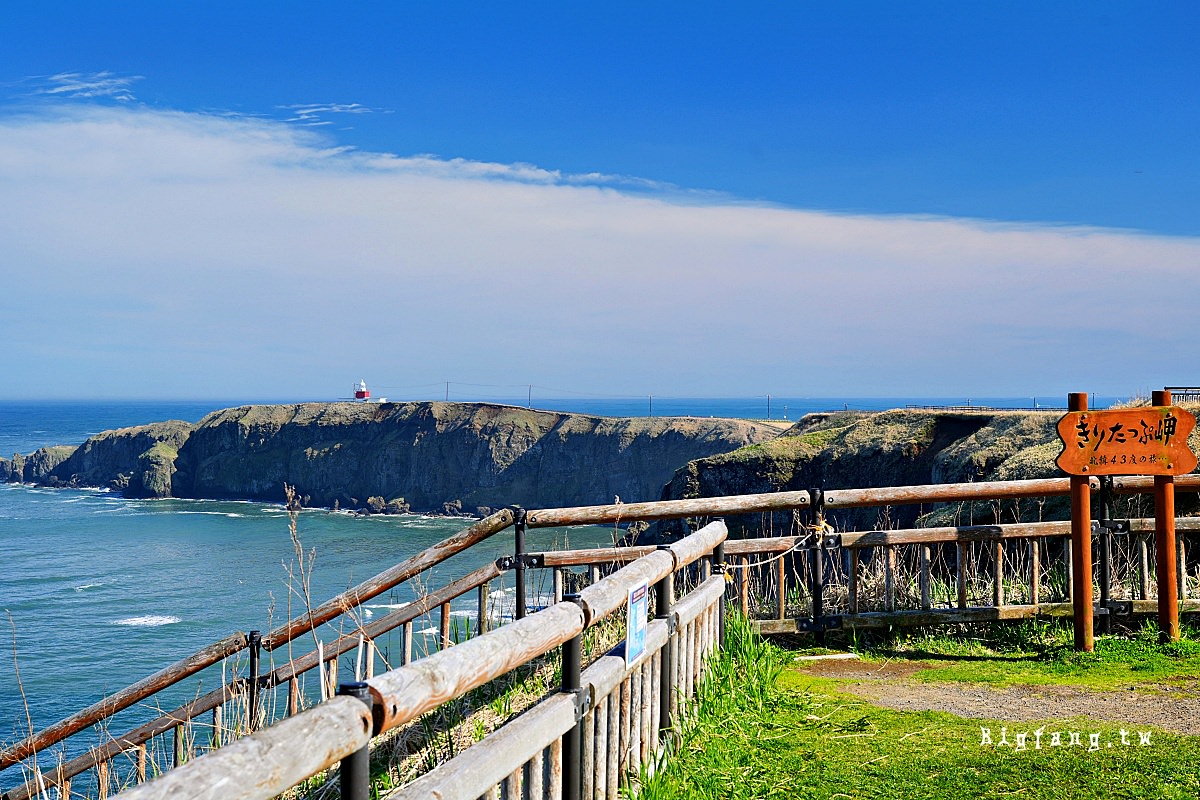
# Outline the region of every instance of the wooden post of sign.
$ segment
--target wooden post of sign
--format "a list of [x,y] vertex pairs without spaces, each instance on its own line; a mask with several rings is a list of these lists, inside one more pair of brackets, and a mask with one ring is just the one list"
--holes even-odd
[[[1163,643],[1177,641],[1180,637],[1178,602],[1178,580],[1176,547],[1174,475],[1156,475],[1154,479],[1155,497],[1155,551],[1157,574],[1159,639]],[[1173,403],[1170,391],[1153,391],[1153,406],[1168,406]]]
[[[1094,649],[1092,567],[1091,538],[1090,477],[1085,475],[1070,475],[1071,516],[1071,550],[1074,644],[1076,650],[1090,652]],[[1088,412],[1088,393],[1069,393],[1068,398],[1068,409],[1073,412]]]

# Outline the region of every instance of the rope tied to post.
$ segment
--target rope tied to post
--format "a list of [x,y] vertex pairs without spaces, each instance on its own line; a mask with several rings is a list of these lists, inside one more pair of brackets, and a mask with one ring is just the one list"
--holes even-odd
[[836,531],[825,519],[823,513],[817,513],[814,523],[800,526],[805,530],[807,534],[798,537],[796,542],[789,548],[775,555],[751,562],[747,561],[741,564],[725,564],[727,582],[732,582],[732,575],[730,570],[762,566],[781,559],[794,552],[814,545],[819,546],[822,536]]

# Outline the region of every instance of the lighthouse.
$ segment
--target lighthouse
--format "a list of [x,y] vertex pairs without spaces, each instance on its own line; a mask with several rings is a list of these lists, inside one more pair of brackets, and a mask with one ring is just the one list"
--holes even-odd
[[360,381],[355,388],[354,395],[354,399],[361,401],[370,401],[370,393],[366,385],[365,380],[360,380]]

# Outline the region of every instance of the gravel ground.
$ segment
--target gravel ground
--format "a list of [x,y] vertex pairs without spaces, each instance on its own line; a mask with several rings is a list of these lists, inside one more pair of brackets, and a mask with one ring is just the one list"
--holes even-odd
[[846,661],[818,661],[800,665],[800,672],[838,680],[841,689],[883,707],[908,711],[937,710],[968,718],[985,718],[1013,721],[1069,720],[1081,718],[1134,725],[1146,725],[1189,735],[1200,735],[1200,681],[1190,680],[1168,686],[1141,684],[1114,690],[1102,690],[1066,685],[1011,686],[1002,688],[957,682],[933,683],[913,680],[910,676],[925,666],[908,662],[885,662],[881,664],[850,660]]

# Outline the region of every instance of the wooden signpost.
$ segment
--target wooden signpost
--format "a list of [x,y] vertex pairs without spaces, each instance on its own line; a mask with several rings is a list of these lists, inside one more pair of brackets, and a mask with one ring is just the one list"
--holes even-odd
[[1089,411],[1086,392],[1068,394],[1068,411],[1056,426],[1064,447],[1056,464],[1071,477],[1073,600],[1075,649],[1089,651],[1094,650],[1091,536],[1090,479],[1092,475],[1153,475],[1155,480],[1156,552],[1160,639],[1178,641],[1179,635],[1173,476],[1190,472],[1197,467],[1197,458],[1188,445],[1188,437],[1197,423],[1192,413],[1173,405],[1170,391],[1154,391],[1151,407]]

